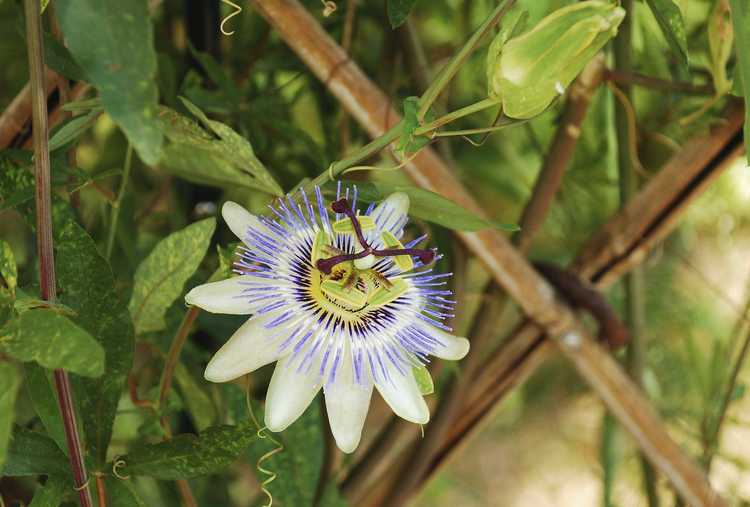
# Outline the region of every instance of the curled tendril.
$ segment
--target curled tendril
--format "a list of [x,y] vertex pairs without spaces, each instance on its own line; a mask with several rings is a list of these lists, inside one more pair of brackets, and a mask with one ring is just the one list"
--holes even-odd
[[114,476],[121,480],[130,480],[130,475],[123,476],[118,472],[118,468],[122,468],[122,467],[126,466],[126,462],[118,457],[114,458],[112,468],[112,472]]
[[271,483],[279,476],[276,473],[263,467],[262,464],[273,456],[283,451],[285,446],[267,433],[267,427],[261,427],[254,413],[250,399],[250,384],[248,383],[246,394],[246,403],[249,415],[257,430],[257,436],[261,439],[269,439],[276,447],[262,455],[256,462],[256,470],[267,477],[260,484],[260,489],[268,499],[268,503],[262,507],[272,507],[273,503],[273,496],[267,487]]
[[220,25],[220,31],[225,35],[231,36],[235,31],[227,32],[223,26],[233,17],[241,13],[243,9],[238,5],[234,3],[230,0],[220,0],[225,4],[229,5],[235,9],[235,11],[226,16],[222,21]]
[[321,0],[322,3],[324,8],[323,11],[323,15],[324,17],[328,17],[332,14],[337,10],[337,4],[333,1],[327,0],[329,1],[323,0]]

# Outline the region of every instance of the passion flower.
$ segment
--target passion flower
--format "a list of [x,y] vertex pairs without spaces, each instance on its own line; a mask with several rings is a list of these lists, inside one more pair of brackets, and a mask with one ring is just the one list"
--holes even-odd
[[236,277],[195,287],[186,295],[186,302],[210,312],[252,315],[211,359],[204,373],[207,381],[227,382],[278,360],[266,395],[265,424],[272,431],[282,431],[301,415],[322,387],[332,434],[341,450],[353,453],[359,442],[374,386],[398,416],[420,425],[429,421],[429,412],[415,378],[415,370],[423,367],[429,356],[458,360],[469,351],[468,340],[450,335],[451,329],[442,322],[453,314],[454,302],[445,286],[449,274],[434,274],[431,266],[436,251],[415,249],[424,236],[402,245],[401,240],[408,217],[409,197],[395,192],[376,207],[371,204],[363,213],[357,212],[357,187],[342,193],[339,185],[336,200],[327,208],[318,187],[312,203],[302,191],[299,202],[287,196],[271,208],[274,218],[254,216],[236,203],[226,202],[221,212],[230,229],[243,241],[235,267]]

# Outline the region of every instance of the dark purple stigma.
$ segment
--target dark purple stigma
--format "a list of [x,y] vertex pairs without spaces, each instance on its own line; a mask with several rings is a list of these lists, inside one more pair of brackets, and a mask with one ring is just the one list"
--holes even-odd
[[431,263],[435,258],[434,250],[406,248],[396,249],[384,249],[380,250],[374,249],[369,245],[365,238],[357,216],[353,210],[347,199],[340,199],[331,203],[331,208],[334,212],[346,215],[351,221],[358,240],[363,249],[363,251],[357,253],[336,255],[326,259],[319,259],[316,263],[316,267],[325,274],[330,274],[333,267],[339,263],[363,258],[371,254],[377,257],[392,257],[402,255],[416,256],[424,265]]

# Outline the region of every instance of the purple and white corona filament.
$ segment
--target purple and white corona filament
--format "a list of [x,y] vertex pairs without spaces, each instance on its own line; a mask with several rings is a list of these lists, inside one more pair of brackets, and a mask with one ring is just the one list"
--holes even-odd
[[322,387],[330,424],[336,443],[343,452],[353,452],[358,445],[374,387],[398,416],[420,425],[429,421],[429,412],[413,373],[428,361],[429,355],[457,361],[468,353],[468,340],[452,336],[442,321],[451,315],[454,303],[445,285],[450,274],[434,274],[430,265],[435,251],[415,249],[424,236],[404,245],[400,242],[408,218],[409,196],[395,192],[377,206],[370,205],[361,215],[357,210],[357,187],[342,193],[339,186],[336,200],[327,208],[318,187],[312,200],[302,192],[298,203],[289,196],[271,207],[273,218],[256,217],[237,204],[227,201],[221,212],[231,230],[243,241],[235,267],[236,277],[195,287],[186,295],[186,302],[210,312],[252,315],[211,359],[204,374],[207,381],[227,382],[277,360],[266,398],[265,423],[271,431],[282,431],[302,414]]

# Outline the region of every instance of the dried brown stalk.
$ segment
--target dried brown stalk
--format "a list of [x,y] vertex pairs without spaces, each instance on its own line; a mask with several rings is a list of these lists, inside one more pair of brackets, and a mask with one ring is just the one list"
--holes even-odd
[[[4,149],[11,145],[16,136],[28,126],[31,120],[32,104],[31,85],[27,83],[0,115],[0,149]],[[58,75],[51,70],[47,69],[45,73],[44,83],[45,97],[48,97],[56,87],[58,82]]]
[[[594,344],[577,325],[573,313],[556,299],[553,290],[498,231],[488,230],[479,232],[462,232],[457,235],[475,255],[483,261],[494,278],[519,304],[528,317],[537,323],[551,336],[569,335],[573,331],[580,342],[578,346],[561,348],[630,432],[655,465],[665,474],[688,501],[697,500],[705,505],[719,505],[723,503],[711,488],[702,472],[673,441],[646,402],[617,364]],[[376,137],[384,133],[389,126],[400,118],[390,106],[390,100],[362,72],[299,3],[293,0],[255,0],[250,3],[273,25],[284,40],[326,85],[371,136]],[[482,210],[461,184],[447,169],[440,158],[431,149],[424,149],[406,168],[408,174],[421,187],[436,191],[470,211],[483,215]],[[587,364],[594,358],[599,364]]]

